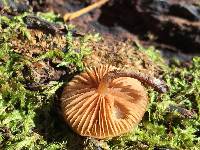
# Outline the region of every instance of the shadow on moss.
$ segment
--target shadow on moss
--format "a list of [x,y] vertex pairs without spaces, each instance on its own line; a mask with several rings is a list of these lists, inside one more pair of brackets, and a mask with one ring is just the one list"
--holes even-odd
[[36,132],[42,136],[47,143],[61,143],[66,146],[70,150],[83,148],[84,144],[84,138],[73,132],[66,123],[63,119],[61,114],[59,113],[60,111],[59,105],[57,99],[56,102],[52,102],[51,104],[44,105],[36,110],[36,115],[34,119],[35,125],[34,132]]

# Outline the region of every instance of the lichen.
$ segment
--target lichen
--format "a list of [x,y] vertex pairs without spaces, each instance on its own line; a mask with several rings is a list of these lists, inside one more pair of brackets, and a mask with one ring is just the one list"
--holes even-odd
[[[10,150],[15,149],[73,149],[77,148],[84,149],[95,149],[99,148],[106,149],[152,149],[160,148],[183,149],[198,149],[200,146],[199,128],[200,124],[200,57],[195,57],[190,62],[186,64],[176,61],[170,64],[166,64],[162,56],[154,48],[144,48],[139,45],[135,46],[132,44],[113,42],[114,44],[118,43],[120,46],[106,46],[105,40],[97,42],[100,39],[98,35],[93,36],[87,34],[82,37],[74,37],[69,26],[69,32],[62,37],[44,33],[40,31],[27,29],[23,21],[23,17],[28,14],[23,14],[13,18],[9,18],[4,16],[0,17],[0,81],[0,149]],[[109,63],[115,66],[127,68],[138,66],[139,70],[152,74],[158,75],[157,70],[159,70],[159,74],[168,85],[170,90],[166,93],[161,95],[151,89],[148,89],[149,97],[149,104],[148,109],[141,123],[131,132],[125,135],[118,137],[99,141],[89,138],[84,138],[74,133],[64,122],[59,112],[59,96],[64,82],[66,83],[76,73],[84,69],[84,63],[87,64]],[[43,18],[53,22],[58,19],[51,16],[43,14]],[[94,58],[95,54],[99,58],[97,62]],[[126,53],[127,44],[130,50]],[[119,47],[123,48],[117,52]],[[56,76],[57,78],[51,79]]]

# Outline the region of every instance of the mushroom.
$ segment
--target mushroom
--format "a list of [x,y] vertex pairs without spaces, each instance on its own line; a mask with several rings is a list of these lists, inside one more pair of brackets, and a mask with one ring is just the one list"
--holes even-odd
[[154,87],[157,91],[165,92],[166,88],[163,83],[159,80],[152,77],[147,77],[140,73],[118,71],[115,67],[104,65],[104,66],[89,68],[84,72],[79,75],[75,76],[65,87],[61,97],[61,101],[63,114],[65,120],[72,129],[77,133],[83,136],[87,136],[92,137],[99,139],[114,137],[131,131],[141,120],[145,112],[147,107],[148,101],[147,93],[144,86],[139,82],[141,81]]

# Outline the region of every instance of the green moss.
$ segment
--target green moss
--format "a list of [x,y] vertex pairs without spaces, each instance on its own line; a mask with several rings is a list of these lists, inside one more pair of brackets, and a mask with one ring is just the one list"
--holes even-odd
[[[146,53],[155,63],[159,63],[163,71],[163,78],[169,86],[169,91],[161,95],[149,88],[149,103],[148,110],[139,126],[130,133],[120,137],[106,140],[102,140],[100,144],[94,142],[94,140],[83,138],[71,131],[62,120],[57,107],[58,103],[56,100],[59,95],[59,91],[63,84],[63,81],[49,81],[48,84],[42,84],[42,88],[34,91],[27,88],[26,81],[23,72],[24,68],[34,62],[43,61],[47,59],[55,61],[59,58],[59,62],[56,63],[57,68],[64,67],[63,69],[70,68],[73,73],[77,71],[81,71],[84,67],[82,59],[91,53],[90,41],[99,39],[99,35],[86,35],[82,37],[74,38],[71,30],[65,36],[66,40],[65,51],[58,49],[54,49],[40,53],[36,58],[29,58],[18,53],[13,49],[11,39],[20,37],[30,41],[32,35],[23,22],[23,18],[26,14],[10,19],[1,15],[0,36],[0,125],[0,149],[5,149],[9,150],[16,149],[44,149],[48,150],[65,149],[74,149],[78,147],[86,146],[86,149],[96,149],[98,146],[106,149],[152,149],[156,148],[189,149],[198,149],[200,146],[199,128],[200,124],[200,57],[194,57],[189,66],[185,67],[177,61],[169,66],[165,63],[161,55],[153,48],[144,48],[139,45],[139,49]],[[185,116],[179,111],[170,111],[169,107],[173,105],[177,107],[185,108],[196,113],[191,117]],[[45,14],[38,14],[48,20],[54,22],[57,20],[56,16]],[[74,66],[75,70],[69,67]],[[69,30],[72,27],[68,26]]]
[[43,12],[38,12],[37,15],[38,16],[43,19],[47,20],[47,21],[55,23],[56,22],[57,23],[61,23],[62,25],[62,22],[59,22],[60,18],[59,20],[59,15],[54,14],[56,13],[51,12],[41,13]]
[[137,45],[138,50],[144,52],[154,63],[162,68],[162,70],[168,69],[168,66],[167,66],[165,61],[163,57],[161,55],[158,49],[157,51],[153,46],[151,46],[147,48],[145,48],[141,45],[140,44],[139,42],[136,42],[136,47]]
[[[127,135],[120,138],[110,140],[109,142],[112,149],[118,149],[123,148],[134,147],[134,149],[148,149],[161,148],[184,149],[199,149],[200,143],[199,131],[200,125],[200,118],[199,114],[200,98],[200,68],[199,70],[200,62],[200,57],[194,57],[189,67],[182,66],[180,62],[169,67],[169,66],[164,67],[165,73],[164,71],[163,77],[169,87],[169,91],[166,93],[161,95],[156,92],[152,90],[149,90],[150,103],[147,111],[142,121],[136,129],[131,133]],[[174,106],[188,109],[192,113],[193,117],[186,116],[175,110],[169,111],[171,106]],[[160,59],[155,59],[154,57],[153,61],[160,61]],[[144,50],[145,52],[149,53],[149,49]],[[151,49],[151,56],[153,55],[153,51]],[[155,56],[157,55],[157,52],[155,52]],[[166,67],[168,68],[166,71]]]
[[69,147],[75,143],[79,142],[80,137],[79,137],[69,129],[59,116],[56,105],[56,91],[63,85],[63,81],[51,81],[44,85],[42,85],[42,90],[40,89],[34,91],[27,88],[25,76],[24,77],[23,71],[25,68],[34,62],[43,61],[48,58],[53,60],[59,57],[60,62],[56,64],[59,67],[67,68],[70,66],[74,66],[73,72],[83,70],[83,64],[82,60],[85,56],[90,54],[90,48],[87,44],[96,36],[88,35],[82,37],[74,38],[71,31],[68,32],[66,36],[66,46],[65,44],[66,51],[56,50],[52,50],[45,52],[41,52],[40,55],[35,58],[30,58],[17,53],[12,46],[12,40],[16,38],[21,38],[25,40],[30,40],[31,34],[27,28],[23,21],[23,17],[28,14],[26,14],[9,19],[7,17],[1,16],[1,22],[0,27],[1,33],[0,38],[1,42],[0,47],[0,116],[0,149],[16,150],[25,149],[59,149]]

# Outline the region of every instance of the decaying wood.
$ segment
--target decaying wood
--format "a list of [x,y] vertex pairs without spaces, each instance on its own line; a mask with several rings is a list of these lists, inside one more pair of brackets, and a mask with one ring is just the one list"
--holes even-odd
[[[44,31],[48,33],[55,34],[64,34],[68,32],[68,31],[64,25],[62,25],[46,21],[47,20],[42,19],[39,17],[33,15],[29,15],[24,17],[24,21],[26,24],[28,29],[29,28],[34,29],[38,29]],[[72,32],[73,36],[83,36],[84,34],[85,33],[76,32],[78,31],[74,30]]]
[[29,4],[29,1],[27,0],[22,0],[18,1],[14,0],[10,0],[6,1],[0,1],[0,14],[4,14],[15,15],[25,12],[30,12],[31,8]]
[[168,44],[175,45],[180,49],[182,49],[188,52],[192,50],[197,52],[200,48],[200,7],[195,0],[191,1],[183,0],[176,1],[172,0],[154,0],[150,1],[142,0],[138,0],[135,4],[136,9],[141,15],[148,25],[148,26],[152,32],[153,31],[157,35],[159,40],[163,42]]
[[25,17],[24,16],[24,20],[27,25],[28,28],[39,29],[49,32],[53,34],[59,33],[60,34],[64,32],[65,31],[66,31],[65,27],[54,23],[49,22],[36,16],[30,15]]

